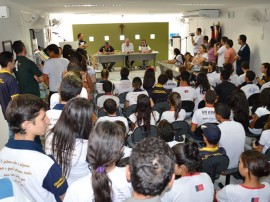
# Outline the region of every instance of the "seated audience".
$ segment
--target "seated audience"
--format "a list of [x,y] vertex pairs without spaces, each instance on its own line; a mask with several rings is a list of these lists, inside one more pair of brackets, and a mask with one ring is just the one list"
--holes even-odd
[[240,158],[239,165],[239,172],[244,179],[244,183],[236,185],[231,184],[226,186],[222,189],[217,192],[216,197],[218,202],[233,201],[263,201],[267,202],[270,198],[270,193],[269,191],[270,187],[269,183],[265,182],[260,183],[260,178],[270,175],[270,170],[269,165],[267,161],[267,157],[256,151],[249,150],[242,153]]
[[260,91],[261,93],[262,91],[262,90],[266,88],[270,88],[270,69],[268,70],[266,70],[265,79],[265,83],[261,86]]
[[194,202],[201,201],[205,201],[209,202],[214,200],[214,186],[211,179],[208,174],[199,172],[201,165],[201,160],[199,156],[199,152],[198,147],[196,143],[187,143],[185,144],[178,144],[173,147],[172,148],[176,158],[175,171],[174,171],[176,176],[180,176],[182,177],[174,181],[172,188],[168,191],[163,193],[161,200],[162,202],[177,201]]
[[202,128],[203,134],[203,140],[205,144],[205,145],[203,148],[199,149],[199,154],[202,159],[203,160],[204,160],[211,156],[214,156],[226,154],[226,152],[224,148],[223,147],[219,147],[219,143],[221,135],[221,132],[218,126],[214,124],[203,124],[201,128]]
[[184,60],[185,60],[183,55],[182,55],[180,50],[178,48],[174,48],[174,49],[173,51],[175,56],[174,59],[166,61],[166,62],[170,64],[174,64],[178,66],[182,66],[184,64]]
[[97,94],[105,93],[103,89],[103,85],[104,81],[109,80],[109,71],[107,69],[103,69],[101,72],[101,80],[96,83],[96,88]]
[[122,93],[127,92],[131,92],[133,90],[132,83],[128,78],[129,74],[129,69],[126,67],[122,67],[120,71],[121,79],[119,82],[115,83],[115,93],[116,95],[120,95]]
[[255,84],[253,82],[255,78],[255,73],[252,71],[247,71],[243,74],[245,74],[245,84],[241,89],[245,94],[247,99],[252,95],[256,93],[260,93],[259,87]]
[[168,81],[163,85],[164,88],[171,91],[173,88],[177,87],[177,83],[174,79],[173,77],[173,73],[171,69],[167,69],[165,72],[166,76],[168,77]]
[[208,57],[207,50],[206,46],[202,44],[201,46],[200,44],[199,50],[195,57],[194,57],[192,62],[194,66],[193,65],[193,69],[194,67],[198,67],[195,69],[197,70],[197,68],[199,68],[198,70],[203,66],[205,62],[208,62]]
[[155,73],[155,69],[150,67],[146,69],[145,72],[143,80],[143,89],[146,90],[150,97],[152,96],[150,95],[153,87],[156,82]]
[[169,96],[169,99],[168,99],[170,107],[170,110],[168,111],[163,112],[160,120],[164,120],[165,119],[169,122],[171,123],[175,121],[181,121],[185,119],[186,115],[186,112],[183,108],[182,110],[182,105],[181,98],[180,94],[176,92],[172,92]]
[[158,78],[158,83],[152,88],[151,97],[154,103],[155,104],[165,101],[168,99],[169,92],[165,89],[163,85],[168,81],[168,77],[164,74],[160,74]]
[[[125,140],[127,137],[127,129],[123,121],[117,120],[115,121],[114,121],[122,130],[125,135]],[[123,153],[121,159],[123,159],[129,157],[132,151],[132,148],[129,147],[124,145],[124,148]]]
[[265,83],[269,81],[270,80],[266,78],[266,71],[269,70],[270,70],[270,63],[266,62],[264,63],[262,63],[261,68],[261,70],[260,68],[262,74],[261,77],[257,77],[256,80],[258,84],[259,88],[260,87]]
[[234,73],[233,65],[230,63],[224,63],[223,65],[223,69],[226,70],[228,70],[230,72],[230,76],[228,80],[228,81],[232,83],[236,86],[240,85],[238,83],[238,76],[239,75],[235,74]]
[[126,177],[125,168],[116,167],[116,163],[121,157],[123,151],[124,143],[124,135],[123,130],[115,123],[106,121],[105,122],[101,122],[95,126],[89,136],[88,145],[87,159],[90,165],[91,169],[91,174],[75,182],[71,185],[67,191],[65,198],[65,202],[84,201],[94,201],[98,202],[117,201],[123,201],[127,198],[131,196],[132,192],[131,184],[127,181]]
[[218,71],[218,67],[217,67],[215,62],[209,62],[208,69],[207,77],[208,77],[209,84],[214,87],[218,84],[222,83],[221,82],[220,77],[220,73]]
[[270,149],[270,117],[269,117],[267,122],[264,127],[264,129],[262,133],[259,141],[257,145],[254,141],[253,145],[253,149],[263,153],[264,154],[269,147]]
[[[241,67],[243,72],[244,72],[243,74],[239,75],[238,80],[238,85],[241,87],[245,85],[246,84],[245,82],[246,72],[250,70],[250,67],[248,62],[246,61],[245,61],[241,63]],[[254,77],[253,81],[255,79]]]
[[188,52],[186,52],[184,56],[184,60],[185,58],[184,62],[184,66],[186,69],[187,70],[191,70],[193,66],[193,63],[192,62],[194,57]]
[[174,181],[174,155],[170,147],[163,140],[156,138],[146,138],[139,142],[132,152],[129,161],[129,165],[127,165],[126,172],[127,180],[131,182],[133,189],[133,193],[132,197],[124,201],[127,202],[156,202],[160,201],[160,196],[165,189],[171,187]]

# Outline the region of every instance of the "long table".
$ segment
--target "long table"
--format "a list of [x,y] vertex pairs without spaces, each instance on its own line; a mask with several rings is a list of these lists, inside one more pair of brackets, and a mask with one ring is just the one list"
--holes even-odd
[[179,71],[179,67],[174,64],[170,64],[163,62],[159,61],[156,63],[158,63],[160,68],[161,74],[164,74],[167,69],[171,69],[173,72],[173,76],[178,76],[180,74]]
[[132,53],[128,54],[126,53],[122,53],[108,54],[110,55],[104,54],[95,54],[94,57],[96,57],[98,63],[118,62],[122,62],[123,66],[125,66],[125,58],[128,57],[128,61],[142,61],[153,60],[154,68],[156,64],[156,57],[158,53],[159,52],[153,52],[151,53]]

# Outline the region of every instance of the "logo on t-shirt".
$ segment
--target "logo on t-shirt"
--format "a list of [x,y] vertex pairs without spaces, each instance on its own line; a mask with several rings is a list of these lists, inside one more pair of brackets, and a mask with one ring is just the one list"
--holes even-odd
[[259,202],[259,198],[257,197],[253,198],[252,197],[251,202]]
[[189,93],[189,90],[186,90],[183,92],[188,93]]
[[203,191],[204,189],[204,188],[203,184],[202,184],[195,186],[196,190],[196,192]]

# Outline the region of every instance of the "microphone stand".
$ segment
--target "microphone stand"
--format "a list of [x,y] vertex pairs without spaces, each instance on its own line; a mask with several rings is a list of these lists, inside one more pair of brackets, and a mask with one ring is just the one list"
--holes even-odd
[[56,35],[60,38],[63,39],[64,42],[67,41],[65,38],[61,37],[58,33],[52,32],[52,33]]
[[187,51],[187,38],[191,36],[187,36],[185,37],[180,41],[186,40],[186,53]]

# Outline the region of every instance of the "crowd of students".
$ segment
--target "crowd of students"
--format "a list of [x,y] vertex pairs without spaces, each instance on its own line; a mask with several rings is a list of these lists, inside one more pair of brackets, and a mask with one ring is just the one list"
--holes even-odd
[[[269,183],[260,183],[260,178],[269,175],[270,169],[267,159],[263,154],[270,146],[270,117],[263,129],[254,128],[256,121],[262,116],[270,113],[270,88],[266,87],[270,81],[270,68],[268,63],[264,63],[262,70],[265,74],[254,81],[256,77],[245,62],[241,63],[245,78],[233,74],[232,64],[225,63],[222,70],[218,72],[215,62],[210,62],[207,71],[203,70],[197,75],[192,74],[184,68],[181,68],[180,75],[176,80],[169,68],[164,74],[157,75],[154,68],[146,68],[144,78],[136,77],[129,81],[129,68],[123,67],[120,72],[121,80],[113,84],[109,78],[108,69],[102,69],[100,81],[96,81],[89,75],[87,59],[80,51],[68,51],[69,63],[61,78],[57,92],[51,91],[50,110],[45,101],[35,95],[25,94],[18,95],[17,91],[7,92],[17,82],[12,75],[7,75],[11,84],[5,86],[5,95],[9,95],[9,101],[4,103],[6,110],[4,114],[9,125],[11,137],[6,145],[0,152],[0,181],[4,182],[0,188],[6,187],[5,191],[0,191],[0,198],[12,197],[21,201],[131,201],[165,201],[270,201]],[[228,168],[238,168],[244,180],[242,185],[229,185],[216,192],[212,181],[208,174],[201,172],[202,161],[213,155],[227,155],[230,161]],[[186,120],[189,115],[191,116],[190,132],[184,137],[186,142],[180,142],[175,139],[175,131],[172,123]],[[148,133],[152,126],[157,128],[156,137],[146,138],[135,144],[131,137],[134,131],[140,127]],[[4,51],[0,56],[1,71],[10,74],[15,67],[13,57]],[[252,132],[259,140],[258,144],[253,143],[252,150],[244,151],[248,132]],[[260,103],[249,110],[248,98],[256,93],[260,93]],[[167,111],[158,112],[153,109],[155,105],[166,102],[169,106]],[[194,103],[194,110],[188,114],[182,104],[188,100]],[[126,168],[119,167],[121,160],[126,162]],[[197,136],[196,131],[200,127],[202,131],[202,136]],[[39,138],[45,134],[45,141],[41,143]],[[127,111],[131,108],[135,109],[128,116]],[[49,52],[57,52],[53,45]],[[105,116],[98,115],[103,109]],[[124,94],[125,102],[119,99]],[[43,78],[35,78],[38,83]],[[194,81],[195,85],[191,87],[190,82]]]

